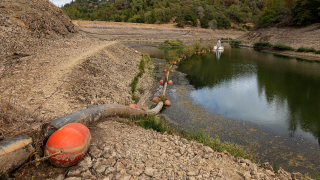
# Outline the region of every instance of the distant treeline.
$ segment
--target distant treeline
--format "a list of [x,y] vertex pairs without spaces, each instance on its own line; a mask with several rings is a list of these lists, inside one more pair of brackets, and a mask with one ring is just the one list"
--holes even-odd
[[198,26],[199,21],[202,28],[222,28],[229,29],[232,21],[235,25],[233,28],[240,30],[250,30],[252,27],[242,24],[253,23],[258,27],[272,26],[275,25],[280,26],[297,25],[302,26],[314,23],[319,22],[320,10],[320,0],[74,0],[69,4],[65,4],[62,8],[69,17],[74,20],[80,19],[85,20],[91,20],[138,23],[147,23],[151,24],[158,23],[167,23],[171,21],[178,23],[178,26],[184,27],[186,25]]

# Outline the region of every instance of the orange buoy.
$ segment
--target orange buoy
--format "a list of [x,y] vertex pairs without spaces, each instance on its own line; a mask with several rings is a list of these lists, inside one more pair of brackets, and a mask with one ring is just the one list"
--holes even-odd
[[168,84],[172,84],[173,83],[171,79],[170,81],[169,79]]
[[90,132],[87,127],[82,124],[78,123],[71,123],[64,126],[52,134],[48,140],[45,149],[45,155],[48,156],[58,152],[62,150],[62,153],[51,157],[49,159],[52,164],[59,167],[69,167],[74,165],[78,163],[84,155],[88,149],[91,140],[91,136]]
[[195,53],[196,55],[196,52]]
[[163,85],[164,81],[162,80],[160,80],[160,84]]
[[166,72],[168,70],[164,69],[163,72]]
[[138,107],[137,106],[136,104],[130,104],[129,107],[134,108]]
[[178,62],[180,62],[180,59],[178,59]]
[[154,102],[158,102],[159,100],[159,98],[158,97],[154,97],[153,100]]
[[173,70],[170,70],[170,72],[173,72]]
[[197,53],[200,54],[200,52]]
[[176,62],[173,63],[176,64]]
[[164,105],[170,106],[171,104],[172,103],[168,100],[167,99],[164,103]]

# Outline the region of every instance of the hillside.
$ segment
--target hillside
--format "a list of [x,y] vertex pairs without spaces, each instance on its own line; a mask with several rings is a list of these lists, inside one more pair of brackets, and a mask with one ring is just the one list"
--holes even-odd
[[253,22],[258,16],[263,6],[263,0],[249,0],[243,1],[235,0],[205,0],[201,1],[197,0],[166,1],[154,0],[143,1],[139,0],[127,1],[121,0],[117,1],[97,0],[76,0],[71,3],[66,5],[62,8],[71,19],[76,20],[80,19],[85,20],[111,21],[116,22],[149,23],[147,24],[177,22],[180,27],[189,26],[200,26],[204,28],[222,28],[229,29],[233,24],[233,28],[240,30],[251,29],[251,27],[244,26],[242,27],[243,24]]

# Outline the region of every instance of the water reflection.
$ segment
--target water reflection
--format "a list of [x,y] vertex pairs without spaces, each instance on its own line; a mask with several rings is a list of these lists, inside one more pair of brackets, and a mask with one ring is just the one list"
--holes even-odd
[[221,55],[221,52],[222,54],[224,50],[217,50],[213,51],[216,53],[216,59],[219,60]]
[[187,74],[187,77],[197,90],[192,92],[192,96],[196,102],[202,105],[210,112],[221,114],[227,117],[249,121],[271,127],[275,131],[282,134],[286,133],[290,138],[297,135],[312,138],[314,142],[319,142],[320,132],[320,95],[319,91],[320,84],[318,80],[320,76],[320,64],[300,61],[291,58],[279,57],[273,55],[255,51],[250,49],[229,49],[225,49],[225,53],[214,56],[213,54],[203,54],[198,56],[194,56],[190,59],[181,63],[178,69]]

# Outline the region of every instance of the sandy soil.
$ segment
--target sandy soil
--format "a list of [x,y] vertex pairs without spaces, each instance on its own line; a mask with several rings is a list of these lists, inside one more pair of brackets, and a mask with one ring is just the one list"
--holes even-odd
[[227,30],[217,30],[207,29],[192,27],[181,28],[177,28],[175,23],[167,24],[145,24],[135,23],[113,22],[91,21],[81,21],[72,21],[77,26],[83,31],[90,33],[90,34],[103,39],[114,40],[114,39],[124,41],[151,41],[162,42],[165,40],[175,39],[179,38],[179,39],[184,41],[205,40],[215,40],[223,38],[230,38],[235,39],[246,33],[241,31]]

